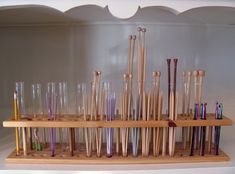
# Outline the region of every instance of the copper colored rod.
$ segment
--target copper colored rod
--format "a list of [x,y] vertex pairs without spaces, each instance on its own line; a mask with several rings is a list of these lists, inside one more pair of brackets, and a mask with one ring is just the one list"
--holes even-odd
[[168,71],[168,116],[169,118],[170,104],[170,89],[171,75],[170,67],[171,59],[167,59]]
[[175,117],[176,107],[176,105],[175,107],[176,103],[176,87],[177,73],[177,65],[178,59],[174,59],[174,109],[173,113]]

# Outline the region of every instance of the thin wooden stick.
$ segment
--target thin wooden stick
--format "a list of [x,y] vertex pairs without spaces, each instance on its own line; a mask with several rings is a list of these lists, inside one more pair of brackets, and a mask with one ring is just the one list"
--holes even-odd
[[[162,104],[163,97],[163,93],[161,92],[158,96],[158,115],[157,120],[160,121],[162,116],[162,106],[163,102]],[[157,139],[156,146],[157,146],[156,149],[156,155],[158,156],[160,152],[160,141],[161,133],[160,135],[161,130],[162,129],[158,127],[157,130],[156,141]]]
[[[185,83],[186,83],[186,73],[187,72],[183,71],[182,76],[182,114],[185,115],[185,102],[186,102],[185,98],[187,95],[187,87]],[[186,149],[187,139],[187,129],[186,127],[182,127],[182,137],[183,149]]]
[[199,81],[199,95],[198,99],[199,109],[199,114],[201,110],[201,106],[200,108],[201,105],[202,97],[202,92],[203,78],[205,75],[205,71],[204,70],[200,70],[198,71]]
[[[142,156],[146,156],[146,128],[142,128]],[[146,121],[146,116],[147,118],[146,111],[146,93],[143,93],[143,105],[142,110],[143,108],[142,112],[143,110],[142,115],[142,120]]]
[[185,115],[185,93],[187,93],[185,89],[186,89],[185,83],[186,81],[186,73],[187,72],[183,71],[182,76],[182,114]]
[[130,34],[128,41],[128,73],[132,72],[131,71],[131,55],[132,41],[132,37]]
[[[178,114],[178,94],[176,91],[175,99],[175,103],[176,101],[175,106],[174,120],[177,120]],[[172,128],[174,129],[173,134],[173,156],[175,151],[176,136],[176,127]]]
[[133,35],[132,38],[133,42],[132,46],[132,50],[131,53],[132,51],[131,56],[131,63],[130,70],[129,74],[133,75],[133,67],[135,52],[135,47],[136,35]]
[[[19,114],[17,104],[17,93],[15,90],[14,95],[14,119],[17,121],[19,118]],[[15,133],[16,147],[16,155],[19,155],[20,151],[19,135],[19,129],[17,126],[15,129]]]
[[198,71],[194,71],[193,73],[194,77],[194,103],[197,104],[198,104]]
[[[100,120],[103,120],[104,116],[104,107],[105,103],[104,105],[105,100],[104,102],[105,95],[104,86],[102,85],[100,92],[100,105],[99,103],[100,109],[99,107],[100,115]],[[101,157],[102,139],[102,133],[103,129],[102,128],[98,128],[98,140],[97,155],[99,157]]]
[[[187,116],[191,115],[190,114],[190,109],[191,93],[191,79],[192,73],[193,72],[189,71],[187,73],[187,91],[186,95],[187,103]],[[191,136],[190,138],[191,133],[190,130],[192,129],[188,128],[187,127],[186,141],[191,141]],[[184,146],[185,149],[187,146],[187,142]]]
[[[198,79],[198,75],[199,75],[198,71],[194,71],[193,73],[194,77],[194,103],[197,104],[199,103],[198,94],[198,84],[199,86]],[[199,135],[198,137],[199,133],[199,128],[197,127],[193,128],[195,129],[195,134],[194,132],[195,136],[195,144],[197,150],[199,146]]]
[[[157,82],[158,84],[157,80],[158,82],[157,77],[157,72],[153,72],[153,88],[152,93],[153,107],[152,105],[153,113],[152,111],[153,115],[153,120],[156,120],[157,114],[157,106],[156,108],[157,104]],[[156,149],[156,128],[153,128],[153,155],[155,156],[157,155],[156,152],[157,154]]]
[[[146,155],[149,155],[149,148],[150,142],[151,132],[151,128],[147,128],[147,132],[146,135],[147,133],[146,137],[147,135],[146,146]],[[147,121],[151,120],[150,119],[151,104],[151,91],[148,95],[147,110]]]
[[147,57],[147,50],[145,47],[144,51],[143,64],[143,92],[145,90],[146,76],[146,69],[147,59],[146,61]]
[[[90,150],[91,146],[91,142],[89,142],[88,133],[88,128],[84,128],[84,136],[86,148],[86,154],[88,157],[91,156],[91,148]],[[87,96],[86,91],[84,95],[83,93],[83,105],[84,109],[83,112],[84,110],[83,116],[84,114],[84,120],[87,121],[87,111],[88,113],[87,108],[88,110],[87,103]]]
[[186,93],[187,97],[186,96],[187,100],[187,114],[189,117],[190,113],[190,103],[191,89],[191,78],[192,72],[190,71],[188,72],[187,73],[187,95]]
[[[173,140],[174,134],[173,136],[174,132],[174,128],[173,127],[169,127],[169,156],[173,156]],[[170,120],[174,120],[174,93],[172,90],[170,93],[170,110],[169,114],[170,112],[170,116],[169,118]]]

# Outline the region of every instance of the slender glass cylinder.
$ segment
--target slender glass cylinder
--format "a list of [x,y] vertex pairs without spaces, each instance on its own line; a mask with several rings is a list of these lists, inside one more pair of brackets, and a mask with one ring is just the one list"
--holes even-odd
[[[49,120],[55,120],[56,118],[57,101],[56,87],[55,83],[51,82],[47,84],[46,101],[46,106]],[[56,136],[56,129],[54,128],[50,128],[50,142],[51,156],[54,157],[55,155]]]
[[58,89],[59,95],[59,106],[58,111],[60,115],[68,114],[68,86],[66,82],[59,82],[58,86],[59,90]]
[[[105,97],[105,109],[106,121],[110,121],[114,120],[115,116],[115,108],[116,100],[115,93],[113,92],[111,92],[111,84],[109,83],[104,83]],[[113,128],[106,128],[106,143],[107,157],[112,157],[113,151],[112,147],[113,143]]]
[[32,84],[32,96],[33,114],[36,118],[37,115],[41,115],[43,114],[42,101],[42,93],[41,84],[37,84],[39,83],[35,84]]
[[[87,97],[86,84],[84,83],[78,83],[76,86],[76,113],[79,117],[83,116],[85,120],[86,116],[84,116],[84,112],[85,106],[84,106],[86,102],[85,100]],[[79,132],[83,130],[83,129],[76,128],[75,134],[76,138],[75,140],[78,145],[79,143]],[[80,140],[83,142],[86,140]],[[82,132],[81,136],[83,134]]]
[[79,116],[83,114],[84,113],[83,98],[86,93],[86,84],[84,83],[78,83],[76,89],[76,112]]
[[[33,116],[36,117],[43,114],[42,101],[41,88],[41,84],[37,84],[32,84],[32,104]],[[36,151],[41,150],[42,150],[42,143],[40,143],[44,140],[41,138],[45,136],[43,128],[34,128],[33,131],[34,143]]]
[[15,89],[17,93],[17,103],[18,111],[20,112],[18,112],[20,117],[24,117],[25,115],[25,102],[24,87],[24,82],[16,82],[15,85]]
[[[58,98],[59,102],[58,111],[59,116],[63,118],[66,115],[64,114],[68,114],[68,86],[66,82],[59,82],[58,85]],[[69,149],[69,144],[68,129],[66,128],[60,128],[59,131],[60,137],[60,141],[62,150],[67,151],[65,150]]]

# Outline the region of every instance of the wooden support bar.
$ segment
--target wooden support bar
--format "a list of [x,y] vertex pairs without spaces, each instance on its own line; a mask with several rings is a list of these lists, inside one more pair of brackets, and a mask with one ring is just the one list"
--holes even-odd
[[[117,119],[111,122],[107,122],[102,120],[100,121],[92,121],[76,120],[72,118],[68,117],[67,120],[54,120],[50,121],[46,120],[22,120],[16,121],[12,119],[7,121],[3,121],[3,127],[37,127],[58,128],[109,128],[113,127],[114,128],[121,128],[142,127],[168,127],[168,119],[165,114],[162,119],[158,121],[156,120],[143,121],[143,120],[134,121],[130,120],[123,121],[119,119]],[[173,121],[176,125],[176,127],[180,127],[201,126],[227,126],[232,125],[232,120],[224,116],[223,119],[219,120],[214,119],[214,114],[207,114],[207,120],[194,120],[193,121],[192,116],[188,117],[186,117],[179,115],[177,120]]]

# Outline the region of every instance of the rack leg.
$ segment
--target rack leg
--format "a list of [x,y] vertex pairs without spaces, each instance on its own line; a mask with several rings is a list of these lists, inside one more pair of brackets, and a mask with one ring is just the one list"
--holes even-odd
[[120,128],[117,128],[116,131],[116,154],[119,155],[119,151],[120,147],[119,148],[120,144]]
[[72,131],[73,133],[73,128],[69,128],[69,145],[70,155],[73,156],[74,154],[73,141],[73,135]]
[[22,129],[23,145],[23,152],[24,156],[27,156],[27,146],[26,133],[26,129],[24,126]]
[[212,135],[213,127],[211,126],[209,126],[208,137],[208,153],[210,154],[211,153],[212,145]]

